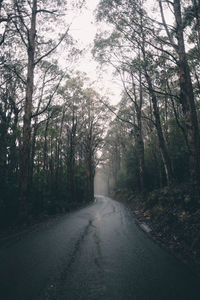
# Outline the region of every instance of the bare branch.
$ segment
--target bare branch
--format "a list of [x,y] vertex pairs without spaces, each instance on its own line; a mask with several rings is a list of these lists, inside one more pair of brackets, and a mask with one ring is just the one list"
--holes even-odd
[[128,120],[122,118],[115,112],[114,111],[109,105],[102,100],[102,98],[99,99],[102,104],[107,108],[110,110],[108,111],[111,111],[119,120],[132,126],[137,129],[137,128],[136,124],[133,123]]
[[37,112],[30,117],[33,118],[34,118],[44,113],[48,108],[51,103],[52,100],[59,87],[62,80],[66,74],[66,73],[62,75],[52,94],[50,95],[49,100],[45,108],[40,111],[41,112]]
[[34,65],[37,65],[41,60],[49,55],[55,50],[56,50],[59,45],[60,45],[67,35],[69,31],[70,27],[72,24],[71,22],[66,31],[61,38],[57,44],[47,52],[38,59],[35,61]]
[[156,128],[156,124],[154,120],[153,120],[149,117],[148,117],[143,113],[141,117],[143,118],[141,119],[145,119],[153,123],[153,124]]
[[166,22],[163,10],[162,2],[163,1],[159,0],[159,4],[161,16],[163,24],[163,25],[165,29],[170,42],[174,49],[177,51],[177,45],[176,45],[170,32],[169,31],[168,26]]
[[45,9],[40,9],[35,12],[37,13],[43,13],[54,14],[54,16],[57,12],[57,10],[50,11]]

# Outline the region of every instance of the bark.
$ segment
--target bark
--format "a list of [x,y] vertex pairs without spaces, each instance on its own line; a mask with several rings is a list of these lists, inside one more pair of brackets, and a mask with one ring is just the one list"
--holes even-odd
[[117,183],[118,175],[118,174],[120,170],[121,160],[120,154],[120,150],[119,141],[117,140],[114,145],[113,150],[113,178],[116,186]]
[[57,139],[56,140],[56,147],[55,164],[55,180],[56,190],[59,190],[60,183],[62,178],[61,177],[61,168],[62,164],[61,161],[61,157],[62,139],[63,129],[65,114],[65,107],[63,107],[61,121],[60,128],[58,129],[59,131],[59,135]]
[[[145,46],[145,34],[143,28],[143,18],[141,14],[140,19],[141,39],[141,40],[138,44],[141,49],[142,57],[143,55],[144,65],[143,63],[144,74],[147,83],[150,96],[151,96],[153,113],[155,121],[155,125],[158,137],[159,146],[161,153],[161,155],[164,166],[166,176],[167,184],[170,185],[173,181],[173,175],[171,161],[170,157],[169,157],[165,141],[161,124],[160,115],[157,101],[157,97],[155,91],[154,92],[152,81],[149,75],[147,67],[147,62]],[[171,37],[169,33],[169,37],[171,41]],[[161,15],[162,13],[162,8],[161,10]],[[160,0],[159,3],[160,5]]]
[[144,180],[144,164],[145,166],[144,159],[144,144],[142,134],[140,130],[138,131],[137,140],[137,147],[139,163],[139,168],[140,190],[141,193],[144,193],[144,185],[145,187]]
[[[142,80],[142,76],[141,67],[139,67],[139,101],[138,99],[135,87],[134,79],[132,74],[131,72],[132,88],[132,95],[126,87],[124,80],[121,77],[123,84],[123,85],[127,95],[132,102],[134,106],[134,116],[136,111],[136,122],[132,123],[135,135],[135,139],[136,141],[139,164],[139,172],[140,190],[142,194],[144,191],[144,170],[145,166],[144,157],[144,143],[142,133],[142,109],[143,101]],[[140,50],[139,52],[139,62],[140,60]]]
[[28,50],[27,48],[28,58],[27,77],[26,90],[25,109],[23,121],[23,143],[21,155],[21,167],[20,190],[20,208],[19,214],[22,219],[27,216],[28,212],[28,197],[30,177],[30,163],[31,141],[31,126],[32,104],[33,91],[34,79],[34,66],[35,46],[36,24],[37,4],[37,0],[33,0],[32,12],[31,21],[31,27],[29,31],[28,40]]
[[7,168],[6,164],[7,158],[7,150],[8,140],[7,142],[8,134],[8,124],[5,122],[7,121],[2,121],[0,125],[1,125],[0,128],[1,132],[0,133],[1,142],[0,151],[0,185],[5,183],[6,179],[7,175],[6,177]]
[[177,30],[177,42],[178,40],[177,52],[179,59],[178,68],[179,66],[179,77],[181,98],[181,102],[183,109],[187,131],[187,137],[190,150],[190,155],[189,159],[190,167],[190,175],[192,184],[194,188],[195,198],[198,198],[199,192],[200,174],[199,176],[200,168],[200,143],[198,123],[196,110],[195,105],[194,95],[192,83],[191,76],[186,54],[184,41],[182,20],[181,11],[181,7],[180,0],[174,0],[174,13],[176,22]]
[[36,120],[33,127],[32,141],[31,152],[30,170],[30,186],[32,186],[33,178],[34,162],[35,154],[36,138],[38,129],[38,125]]
[[197,32],[197,45],[199,52],[200,50],[200,1],[198,0],[192,0],[193,4],[193,7],[196,21],[196,25],[195,27],[197,28],[195,28]]
[[144,171],[145,167],[144,154],[144,143],[142,133],[142,120],[141,113],[143,101],[142,83],[141,70],[139,70],[139,104],[136,115],[137,115],[138,131],[138,149],[139,165],[140,183],[140,187],[141,193],[144,193]]
[[91,119],[90,118],[90,111],[89,113],[89,127],[86,144],[85,143],[86,159],[86,163],[87,181],[87,185],[88,191],[89,201],[92,201],[94,197],[94,177],[95,173],[94,158],[93,132],[93,124]]
[[[188,151],[189,151],[189,147],[188,143],[187,134],[185,129],[182,125],[179,119],[178,111],[175,106],[174,100],[172,96],[170,96],[170,98],[174,114],[176,121],[176,122],[182,133],[185,141],[186,146],[187,146]],[[170,87],[168,82],[167,81],[167,86],[170,91]],[[170,92],[171,94],[171,91]]]
[[93,159],[93,154],[91,150],[92,149],[88,149],[87,166],[87,173],[88,185],[88,189],[89,201],[92,201],[94,197],[94,179],[95,171]]
[[[169,157],[165,141],[161,124],[160,115],[158,106],[157,101],[157,97],[153,88],[152,82],[150,77],[148,73],[146,63],[144,65],[144,72],[145,76],[148,86],[149,93],[151,97],[153,107],[152,108],[155,121],[155,125],[158,137],[159,146],[161,153],[161,155],[164,166],[166,176],[167,184],[170,185],[173,181],[173,175],[171,161],[170,157]],[[146,61],[146,56],[144,42],[144,37],[143,35],[143,40],[141,44],[141,48],[144,60],[145,63]]]
[[71,192],[72,202],[76,201],[75,200],[75,141],[77,126],[77,120],[75,116],[74,110],[73,108],[72,123],[72,127],[70,131],[70,145],[69,150],[68,169],[68,179],[70,191]]
[[171,161],[169,156],[168,153],[164,137],[160,119],[159,109],[157,103],[157,98],[152,85],[151,79],[146,70],[145,71],[145,75],[148,85],[149,92],[151,96],[153,107],[153,112],[155,120],[155,124],[157,132],[160,150],[161,150],[161,154],[165,170],[167,182],[168,185],[172,183],[173,181],[173,175]]

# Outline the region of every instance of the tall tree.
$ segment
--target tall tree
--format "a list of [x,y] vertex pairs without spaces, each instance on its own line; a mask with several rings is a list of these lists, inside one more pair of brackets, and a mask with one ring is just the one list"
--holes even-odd
[[28,210],[27,202],[30,180],[30,168],[31,138],[31,126],[32,104],[33,95],[34,79],[35,55],[36,26],[37,6],[37,0],[33,0],[32,4],[31,19],[31,26],[28,33],[27,55],[28,55],[27,77],[26,88],[26,93],[25,104],[23,124],[23,142],[21,162],[21,171],[20,190],[21,194],[20,199],[20,213],[23,217],[27,215],[27,208]]
[[[20,213],[22,217],[27,215],[28,207],[28,194],[30,190],[30,165],[31,143],[31,133],[32,125],[31,125],[34,88],[34,75],[36,66],[46,57],[50,56],[67,37],[70,25],[69,24],[60,38],[56,41],[49,40],[45,41],[40,28],[42,27],[41,20],[41,15],[48,15],[53,19],[55,15],[60,13],[57,2],[55,0],[55,10],[51,4],[49,9],[46,9],[43,2],[39,0],[33,0],[31,1],[14,1],[14,8],[16,12],[16,17],[13,21],[14,27],[24,46],[27,53],[27,71],[25,83],[26,87],[26,91],[23,124],[23,136],[21,161],[20,194]],[[41,25],[37,27],[37,23]]]
[[[143,1],[138,2],[131,0],[118,3],[112,0],[109,4],[109,9],[103,5],[104,1],[100,1],[98,17],[104,19],[114,26],[115,30],[107,39],[101,39],[96,41],[96,47],[103,49],[109,48],[113,49],[117,49],[117,53],[115,56],[120,59],[125,58],[124,65],[132,64],[129,62],[137,57],[138,48],[141,52],[140,62],[138,70],[140,74],[143,73],[143,82],[138,79],[139,86],[144,85],[144,79],[147,85],[147,90],[150,95],[153,105],[152,107],[155,121],[154,123],[157,131],[160,149],[165,169],[167,181],[169,185],[173,180],[173,175],[170,158],[168,152],[166,143],[161,123],[158,102],[158,98],[153,85],[153,81],[154,75],[150,66],[152,62],[151,59],[152,54],[149,49],[150,43],[149,35],[151,24],[151,22],[148,18],[144,8]],[[115,42],[121,38],[122,42]],[[139,145],[142,145],[141,138]],[[141,154],[141,164],[143,160]],[[123,53],[121,49],[125,49]],[[101,52],[105,53],[105,49]],[[120,11],[118,10],[120,5]]]
[[199,129],[195,104],[194,94],[191,75],[185,48],[184,34],[184,30],[181,9],[181,4],[180,0],[175,0],[169,4],[173,6],[173,11],[175,20],[177,44],[175,43],[167,25],[165,19],[162,2],[159,1],[160,10],[162,19],[169,41],[173,47],[178,56],[179,81],[180,87],[180,97],[186,124],[188,144],[189,145],[190,161],[190,169],[191,181],[194,189],[194,196],[197,200],[199,196],[200,168],[200,144]]

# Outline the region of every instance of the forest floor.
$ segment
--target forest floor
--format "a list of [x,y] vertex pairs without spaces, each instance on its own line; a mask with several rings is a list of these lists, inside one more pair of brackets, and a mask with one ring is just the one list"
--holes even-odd
[[152,204],[149,208],[145,201],[142,201],[136,197],[129,197],[129,199],[123,201],[131,210],[137,223],[143,228],[143,224],[147,225],[147,234],[161,246],[165,248],[179,259],[185,263],[194,271],[200,275],[200,209],[198,209],[191,211],[181,205],[173,204],[163,206],[159,201],[152,206]]

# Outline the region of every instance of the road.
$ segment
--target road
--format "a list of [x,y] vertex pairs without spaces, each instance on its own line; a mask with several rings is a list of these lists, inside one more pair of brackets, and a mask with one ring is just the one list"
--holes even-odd
[[99,195],[94,203],[83,209],[38,225],[23,233],[12,236],[4,240],[0,240],[0,300],[7,300],[126,300],[180,300],[191,300],[200,299],[200,289],[198,280],[188,268],[153,242],[136,224],[130,211],[123,204]]

